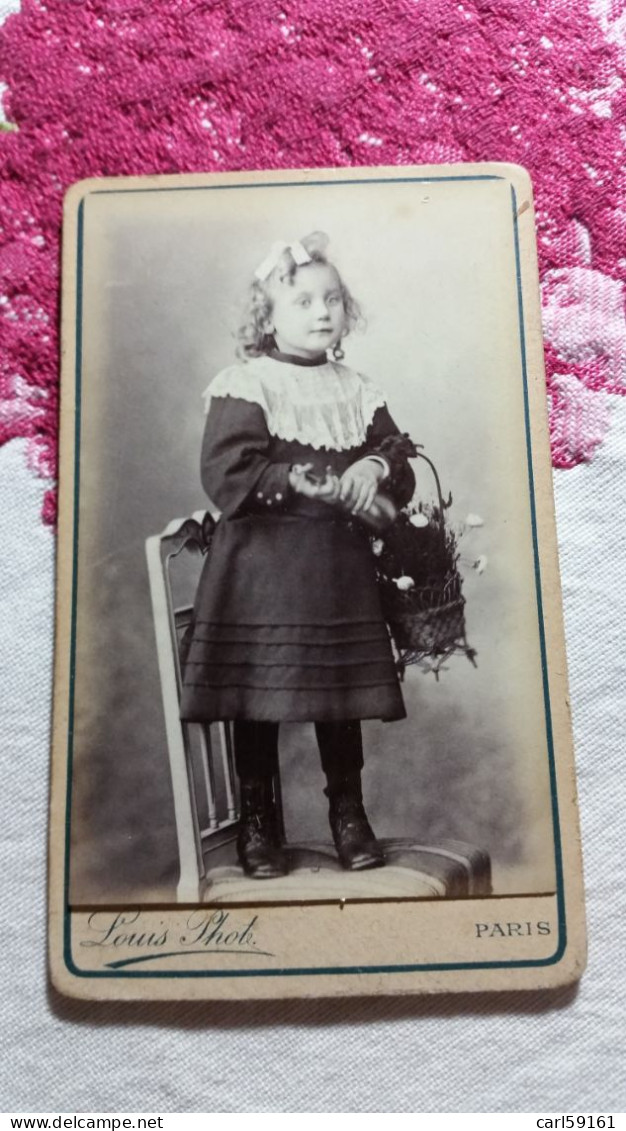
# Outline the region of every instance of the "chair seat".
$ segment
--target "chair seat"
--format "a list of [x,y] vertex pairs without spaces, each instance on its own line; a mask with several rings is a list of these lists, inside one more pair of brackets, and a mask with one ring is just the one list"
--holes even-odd
[[359,872],[346,871],[340,866],[333,846],[328,843],[289,843],[285,848],[290,870],[285,877],[262,881],[249,879],[235,862],[208,868],[203,900],[215,904],[239,903],[288,902],[383,899],[448,899],[491,894],[489,857],[485,852],[463,842],[447,840],[428,845],[409,838],[381,840],[387,861],[386,867]]

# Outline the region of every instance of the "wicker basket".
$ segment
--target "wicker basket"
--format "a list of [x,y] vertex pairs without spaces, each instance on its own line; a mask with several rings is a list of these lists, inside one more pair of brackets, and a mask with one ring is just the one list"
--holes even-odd
[[[396,648],[400,674],[408,664],[417,664],[437,674],[445,660],[455,653],[462,653],[475,664],[475,652],[467,643],[465,628],[465,599],[462,594],[462,580],[457,566],[458,552],[454,536],[445,524],[445,512],[452,500],[444,501],[437,472],[431,460],[419,451],[416,456],[429,465],[435,481],[438,503],[428,516],[428,526],[420,529],[411,526],[409,517],[401,512],[390,530],[382,536],[383,550],[378,560],[378,580],[383,612]],[[395,584],[393,578],[406,572],[401,557],[406,559],[409,542],[410,574],[414,583],[412,588],[404,591]]]

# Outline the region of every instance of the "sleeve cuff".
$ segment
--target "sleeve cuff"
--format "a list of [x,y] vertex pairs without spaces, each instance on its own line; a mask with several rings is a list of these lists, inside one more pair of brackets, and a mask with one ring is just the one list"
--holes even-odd
[[289,464],[272,464],[266,469],[257,482],[250,496],[250,501],[255,511],[271,511],[283,508],[288,500],[290,495],[289,470]]
[[376,462],[382,466],[384,472],[383,481],[389,477],[390,473],[390,467],[387,461],[383,457],[376,455],[370,455],[365,458],[372,460]]

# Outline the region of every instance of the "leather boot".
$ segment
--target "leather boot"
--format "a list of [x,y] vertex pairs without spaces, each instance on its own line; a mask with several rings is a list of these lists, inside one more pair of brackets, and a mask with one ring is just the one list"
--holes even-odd
[[383,866],[385,862],[384,853],[370,825],[363,807],[360,774],[355,774],[330,783],[325,792],[329,800],[329,822],[340,863],[346,869],[357,871]]
[[261,779],[241,779],[240,786],[241,810],[237,843],[237,852],[239,861],[245,873],[253,879],[270,879],[282,877],[287,874],[287,864],[278,832],[278,823],[274,800],[271,780]]

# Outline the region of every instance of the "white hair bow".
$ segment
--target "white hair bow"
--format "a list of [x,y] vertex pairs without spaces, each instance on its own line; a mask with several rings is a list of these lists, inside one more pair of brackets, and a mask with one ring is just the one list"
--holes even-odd
[[265,281],[277,265],[282,255],[288,250],[297,265],[300,266],[312,261],[311,257],[303,245],[300,241],[296,241],[289,243],[282,241],[278,241],[273,244],[269,253],[254,273],[256,278],[261,281]]

